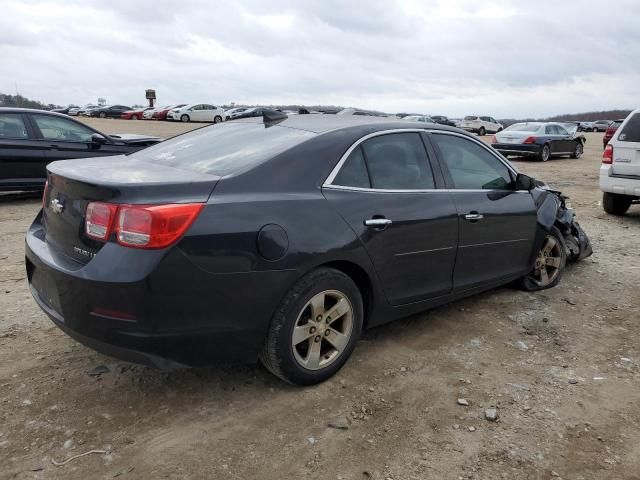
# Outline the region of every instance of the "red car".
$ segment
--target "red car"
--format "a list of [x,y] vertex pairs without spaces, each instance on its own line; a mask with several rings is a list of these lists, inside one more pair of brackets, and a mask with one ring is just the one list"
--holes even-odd
[[141,107],[143,108],[139,108],[126,111],[121,114],[121,118],[123,119],[132,120],[142,120],[144,111],[153,109],[151,108],[153,107]]
[[618,128],[624,121],[624,119],[619,119],[611,122],[605,132],[603,139],[603,148],[606,148],[607,145],[613,136],[613,135]]
[[174,105],[161,110],[158,110],[153,113],[152,118],[158,120],[165,120],[167,119],[167,115],[169,111],[175,108],[180,108],[186,106],[186,104],[180,104],[178,105]]

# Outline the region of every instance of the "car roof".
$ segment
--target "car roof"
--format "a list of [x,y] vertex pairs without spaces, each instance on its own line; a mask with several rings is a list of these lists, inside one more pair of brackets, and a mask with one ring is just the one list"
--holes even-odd
[[[375,127],[374,130],[397,129],[407,128],[428,129],[458,132],[463,133],[460,129],[443,125],[429,125],[427,128],[423,122],[405,121],[401,119],[392,119],[385,117],[381,117],[357,115],[337,115],[325,114],[323,115],[293,115],[277,123],[278,126],[298,129],[320,134],[331,131],[353,127]],[[259,117],[245,119],[233,120],[234,123],[261,123],[264,121]]]
[[0,107],[0,113],[32,113],[45,114],[53,116],[57,116],[68,119],[69,117],[66,115],[56,112],[49,111],[40,109],[22,108],[14,107]]

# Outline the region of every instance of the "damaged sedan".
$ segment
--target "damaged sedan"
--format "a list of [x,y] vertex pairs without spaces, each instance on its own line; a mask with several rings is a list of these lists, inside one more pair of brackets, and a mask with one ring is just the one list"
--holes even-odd
[[26,242],[26,269],[33,299],[58,327],[82,343],[114,357],[164,368],[260,360],[273,374],[300,386],[318,383],[334,375],[350,357],[363,330],[512,282],[529,291],[554,287],[560,280],[567,263],[591,254],[590,243],[561,194],[517,171],[507,160],[474,136],[446,126],[363,116],[296,115],[291,118],[277,111],[258,118],[234,121],[192,131],[127,156],[54,162],[48,166],[48,183],[41,210],[28,231]]

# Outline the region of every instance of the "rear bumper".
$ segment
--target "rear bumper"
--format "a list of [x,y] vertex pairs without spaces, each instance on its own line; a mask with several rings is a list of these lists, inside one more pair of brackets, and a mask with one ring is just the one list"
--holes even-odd
[[540,152],[542,146],[534,144],[529,145],[517,144],[501,144],[492,144],[493,148],[495,149],[504,155],[531,156],[537,156]]
[[640,176],[635,177],[630,175],[616,175],[612,173],[612,166],[607,164],[603,164],[600,169],[599,185],[601,190],[605,192],[636,197],[640,197]]
[[136,265],[102,249],[87,265],[75,264],[67,257],[63,258],[48,245],[36,220],[26,236],[26,261],[27,275],[32,295],[39,306],[60,329],[81,343],[107,355],[127,361],[163,368],[182,366],[200,366],[224,363],[253,363],[265,337],[272,314],[294,277],[294,271],[279,271],[214,274],[206,272],[196,266],[176,247],[158,255],[157,261],[143,261]]

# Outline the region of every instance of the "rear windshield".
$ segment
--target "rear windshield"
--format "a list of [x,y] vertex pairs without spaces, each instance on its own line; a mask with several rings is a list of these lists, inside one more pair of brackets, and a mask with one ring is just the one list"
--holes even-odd
[[476,116],[467,116],[463,119],[466,120],[475,120],[479,118]]
[[271,126],[267,128],[261,123],[244,123],[230,122],[202,128],[186,133],[131,154],[132,157],[159,164],[219,176],[223,176],[255,166],[315,136],[312,132],[280,126]]
[[626,142],[640,142],[640,113],[636,113],[630,118],[628,120],[618,135],[618,140]]
[[537,131],[540,127],[540,125],[536,124],[517,123],[519,124],[514,124],[506,128],[505,131],[507,130],[511,131],[528,132],[533,132]]

